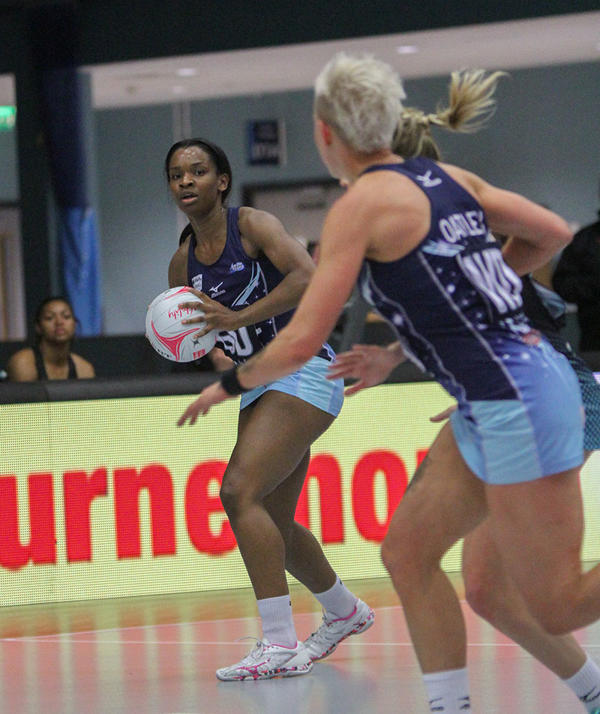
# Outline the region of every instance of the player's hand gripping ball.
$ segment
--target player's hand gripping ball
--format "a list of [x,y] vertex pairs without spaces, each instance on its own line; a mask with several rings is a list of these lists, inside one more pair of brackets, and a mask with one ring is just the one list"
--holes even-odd
[[182,320],[200,316],[202,312],[198,310],[186,309],[179,309],[179,304],[197,299],[186,286],[168,289],[159,294],[149,305],[146,316],[146,336],[156,352],[165,358],[177,362],[191,362],[204,356],[215,346],[218,330],[213,330],[198,339],[193,336],[204,328],[206,323],[182,324]]

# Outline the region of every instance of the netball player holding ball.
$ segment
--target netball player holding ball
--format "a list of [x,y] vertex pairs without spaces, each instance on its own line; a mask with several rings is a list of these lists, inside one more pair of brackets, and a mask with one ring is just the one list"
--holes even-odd
[[[340,641],[373,625],[374,611],[347,589],[328,563],[317,539],[293,518],[307,471],[311,444],[329,427],[343,406],[343,381],[325,378],[335,356],[330,346],[323,342],[308,361],[290,376],[269,382],[245,393],[241,400],[237,440],[222,481],[220,497],[232,527],[256,597],[263,630],[262,639],[241,662],[216,670],[220,680],[258,679],[306,674],[314,662],[332,653]],[[310,256],[273,215],[247,207],[225,207],[225,201],[231,189],[232,171],[224,150],[204,139],[189,139],[173,144],[165,159],[165,172],[174,201],[189,220],[169,267],[169,286],[189,285],[198,299],[181,305],[203,312],[188,323],[207,323],[197,334],[219,329],[216,347],[209,354],[217,370],[241,363],[265,346],[289,320],[315,268]],[[285,569],[308,588],[325,610],[322,625],[304,642],[298,642],[293,620]]]

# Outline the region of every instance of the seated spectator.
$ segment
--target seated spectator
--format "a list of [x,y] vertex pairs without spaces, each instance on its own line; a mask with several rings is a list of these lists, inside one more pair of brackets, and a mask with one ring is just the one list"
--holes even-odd
[[555,269],[552,282],[555,291],[566,301],[577,305],[580,334],[579,350],[584,352],[589,351],[600,351],[600,219],[594,223],[582,228],[575,234],[571,243],[565,247]]
[[91,378],[95,376],[94,366],[82,357],[71,350],[76,328],[76,319],[72,307],[65,297],[55,296],[45,299],[39,306],[34,320],[35,334],[34,346],[21,349],[11,356],[7,365],[8,380],[21,382],[43,380],[53,380]]

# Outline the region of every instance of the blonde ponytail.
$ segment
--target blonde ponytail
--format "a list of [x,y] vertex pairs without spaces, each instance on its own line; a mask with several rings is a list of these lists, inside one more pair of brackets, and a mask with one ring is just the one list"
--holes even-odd
[[498,80],[507,73],[499,71],[486,75],[485,71],[480,69],[453,71],[449,87],[449,105],[445,107],[438,106],[435,113],[426,114],[418,108],[407,107],[402,110],[391,150],[405,158],[417,156],[426,156],[437,160],[441,159],[441,153],[430,132],[430,126],[434,125],[453,131],[463,133],[472,133],[478,131],[492,116],[496,107],[494,96]]

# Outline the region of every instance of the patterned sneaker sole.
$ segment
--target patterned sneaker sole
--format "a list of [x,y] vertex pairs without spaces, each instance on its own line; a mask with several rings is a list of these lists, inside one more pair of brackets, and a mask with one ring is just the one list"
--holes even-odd
[[357,624],[353,630],[348,633],[336,643],[330,647],[327,651],[319,656],[311,657],[311,662],[321,661],[333,653],[339,644],[352,635],[359,634],[370,628],[374,623],[374,611],[370,609],[367,619]]
[[263,679],[269,679],[296,676],[307,674],[312,670],[312,661],[310,662],[296,667],[286,668],[284,667],[260,673],[256,672],[249,672],[245,675],[240,675],[228,677],[220,676],[218,672],[215,674],[220,681],[253,681]]

